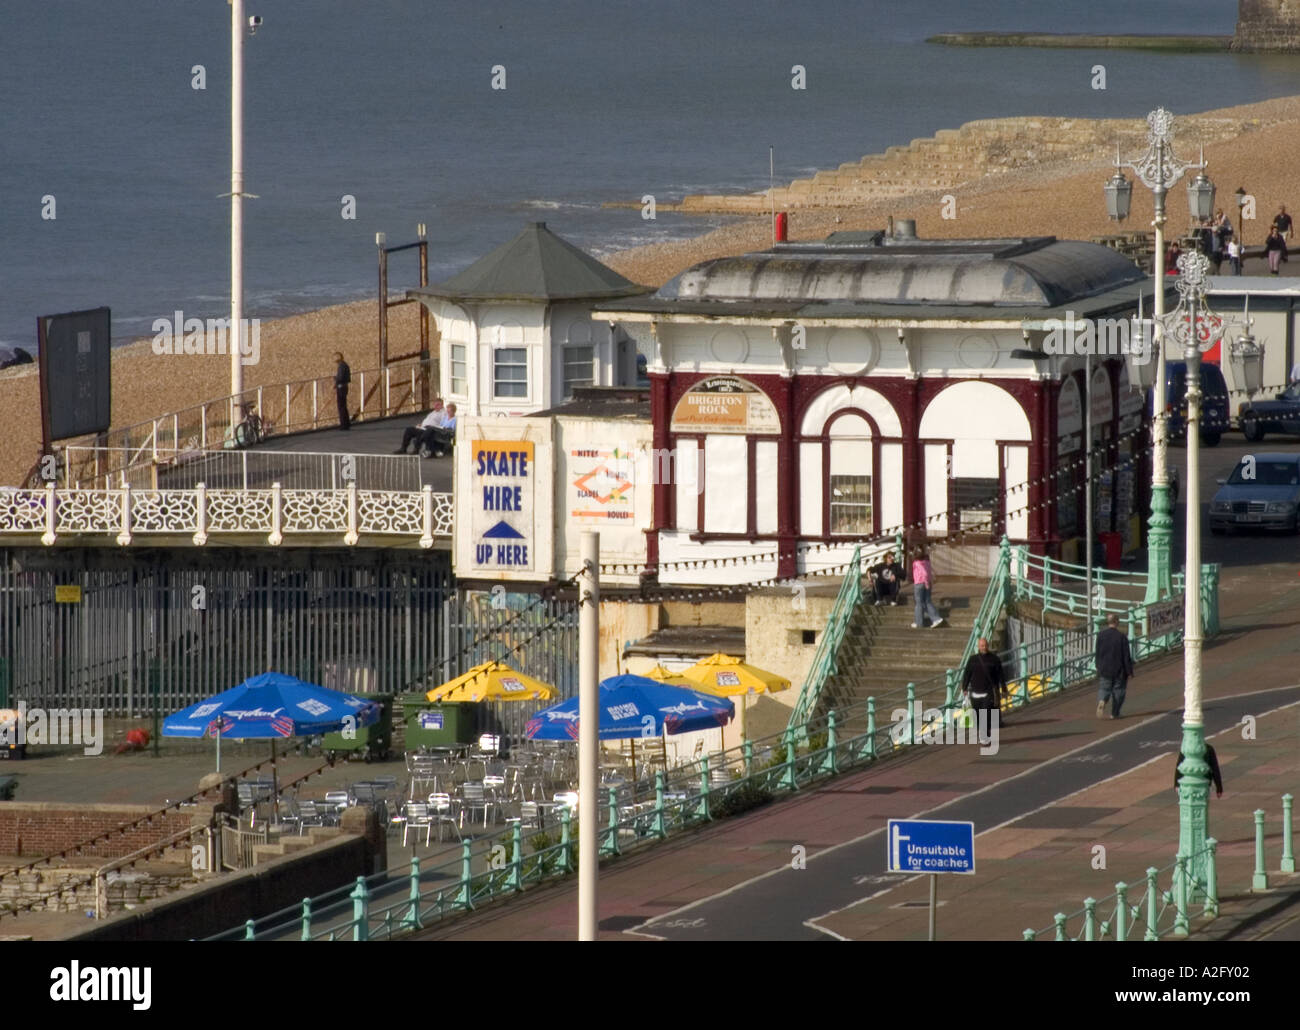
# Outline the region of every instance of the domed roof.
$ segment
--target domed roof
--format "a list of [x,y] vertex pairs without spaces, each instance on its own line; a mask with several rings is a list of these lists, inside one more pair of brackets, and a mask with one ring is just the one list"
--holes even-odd
[[675,301],[871,304],[1049,308],[1101,294],[1147,278],[1133,262],[1105,246],[1079,241],[1063,241],[1050,237],[990,240],[946,240],[886,239],[883,233],[844,233],[815,244],[779,244],[766,251],[708,261],[692,267],[660,289],[655,298]]

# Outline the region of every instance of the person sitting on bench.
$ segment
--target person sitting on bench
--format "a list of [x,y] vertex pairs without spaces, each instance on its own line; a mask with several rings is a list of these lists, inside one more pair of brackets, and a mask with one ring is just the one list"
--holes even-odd
[[448,404],[445,410],[445,417],[441,424],[426,431],[422,444],[427,445],[432,452],[433,457],[441,457],[447,452],[454,448],[457,409],[455,404]]
[[442,400],[436,398],[430,411],[418,426],[409,426],[405,428],[401,446],[394,454],[406,454],[408,445],[414,440],[416,446],[414,453],[418,454],[421,446],[428,438],[428,434],[435,428],[443,426],[447,417],[443,407]]

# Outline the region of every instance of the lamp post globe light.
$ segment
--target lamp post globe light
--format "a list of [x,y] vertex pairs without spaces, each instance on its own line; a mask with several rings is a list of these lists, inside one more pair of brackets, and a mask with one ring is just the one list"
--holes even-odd
[[1180,345],[1186,365],[1187,432],[1185,589],[1184,658],[1184,707],[1181,774],[1179,789],[1180,821],[1179,854],[1187,858],[1189,875],[1204,882],[1210,768],[1207,762],[1202,710],[1201,667],[1202,629],[1201,598],[1201,523],[1199,497],[1199,424],[1201,409],[1200,359],[1202,351],[1212,348],[1224,335],[1230,321],[1240,325],[1240,319],[1221,317],[1210,311],[1206,298],[1208,259],[1200,253],[1190,252],[1179,257],[1178,304],[1174,311],[1161,317],[1157,334]]
[[[1168,192],[1189,169],[1203,172],[1189,186],[1189,207],[1194,217],[1210,217],[1215,187],[1203,173],[1205,161],[1195,164],[1178,161],[1173,152],[1173,115],[1162,107],[1147,114],[1147,150],[1140,159],[1124,163],[1117,152],[1115,163],[1117,171],[1103,187],[1110,218],[1122,221],[1129,213],[1132,185],[1121,170],[1128,167],[1154,195],[1153,318],[1158,321],[1165,315],[1164,250],[1165,200]],[[1164,349],[1158,332],[1152,342],[1156,350],[1155,380],[1152,397],[1154,425],[1152,495],[1148,537],[1148,576],[1144,603],[1151,604],[1168,595],[1172,587],[1171,556],[1173,519],[1167,467],[1168,420],[1164,395],[1166,378]]]

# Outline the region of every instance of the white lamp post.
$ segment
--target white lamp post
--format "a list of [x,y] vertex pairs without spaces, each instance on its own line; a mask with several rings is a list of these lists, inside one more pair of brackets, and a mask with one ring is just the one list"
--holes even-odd
[[255,16],[246,20],[244,0],[227,0],[231,7],[231,54],[232,58],[231,101],[231,268],[231,315],[228,335],[231,369],[231,427],[237,425],[241,418],[240,403],[243,390],[242,351],[244,318],[243,311],[243,230],[242,200],[253,195],[244,193],[243,172],[243,50],[245,31],[252,35],[262,23],[262,18]]
[[[1120,169],[1131,168],[1139,180],[1153,192],[1155,213],[1153,223],[1155,233],[1153,317],[1158,321],[1164,314],[1164,235],[1166,194],[1189,169],[1205,169],[1205,161],[1195,164],[1179,162],[1172,152],[1173,115],[1165,109],[1160,108],[1148,114],[1147,151],[1137,162],[1121,162],[1117,147],[1116,172],[1104,186],[1108,215],[1121,222],[1129,215],[1132,186]],[[1168,426],[1165,397],[1165,359],[1163,346],[1155,339],[1157,358],[1153,396],[1154,436],[1152,506],[1148,537],[1148,576],[1145,603],[1152,603],[1171,592],[1172,505],[1169,492],[1167,461]],[[1190,212],[1196,218],[1208,218],[1213,210],[1214,186],[1202,173],[1189,185],[1188,194]]]

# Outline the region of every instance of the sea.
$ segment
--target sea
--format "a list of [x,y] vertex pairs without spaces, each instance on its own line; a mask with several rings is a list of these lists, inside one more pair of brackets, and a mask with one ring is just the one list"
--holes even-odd
[[[1186,113],[1300,93],[1300,57],[944,47],[923,42],[937,31],[1232,33],[1237,5],[1227,0],[1090,0],[1082,4],[1035,0],[640,0],[508,0],[246,0],[263,25],[245,44],[245,190],[257,196],[245,205],[246,315],[266,319],[375,295],[377,231],[394,244],[414,241],[417,223],[428,225],[431,281],[450,277],[536,219],[595,255],[696,235],[724,219],[603,206],[652,196],[659,205],[695,192],[760,190],[829,167],[978,118],[1020,115],[1136,117],[1159,105]],[[229,304],[230,7],[222,0],[0,0],[0,347],[35,348],[36,316],[107,305],[112,309],[115,343],[147,334],[159,317],[224,317]],[[391,258],[392,289],[418,283],[414,253]],[[1098,64],[1105,66],[1105,90],[1093,88]]]

